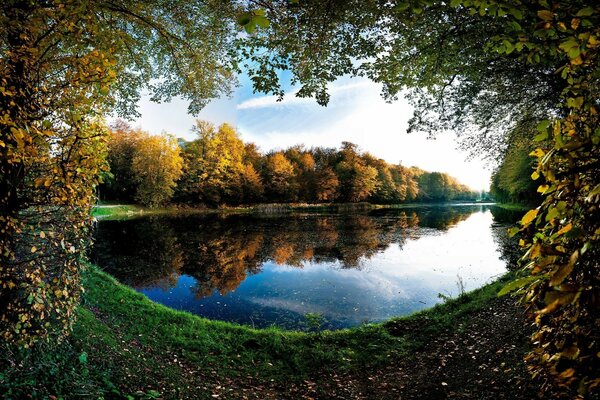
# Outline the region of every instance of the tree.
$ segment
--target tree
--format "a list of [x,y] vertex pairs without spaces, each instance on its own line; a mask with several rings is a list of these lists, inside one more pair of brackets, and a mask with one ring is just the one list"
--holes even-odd
[[119,120],[111,127],[108,139],[108,148],[107,159],[110,174],[99,188],[100,195],[105,199],[128,201],[133,201],[136,188],[136,184],[134,174],[132,170],[132,161],[134,157],[138,143],[142,135],[142,131],[132,129],[124,120]]
[[360,156],[356,145],[348,142],[343,142],[341,151],[339,155],[340,159],[336,166],[336,171],[340,184],[341,197],[344,201],[355,202],[365,201],[371,193],[375,190],[377,182],[377,171],[375,168],[368,166],[364,160]]
[[292,201],[296,199],[298,186],[294,179],[294,167],[282,152],[276,152],[267,156],[264,169],[264,176],[265,188],[268,196],[272,199],[280,201]]
[[190,111],[197,111],[210,99],[228,91],[234,67],[230,61],[234,28],[227,18],[233,12],[226,4],[180,1],[167,8],[162,1],[116,3],[109,1],[38,1],[6,0],[0,7],[0,262],[2,268],[0,275],[0,334],[8,341],[28,345],[55,332],[59,334],[66,332],[72,322],[80,291],[79,272],[89,233],[89,212],[104,164],[106,129],[99,117],[111,109],[122,115],[133,115],[141,88],[149,89],[155,100],[167,100],[178,93],[190,101]]
[[536,167],[534,158],[529,153],[534,150],[533,146],[526,144],[513,144],[507,151],[502,162],[492,175],[491,190],[492,195],[499,201],[531,204],[535,204],[539,202],[541,196],[537,192],[538,184],[530,178]]
[[135,152],[131,162],[131,169],[136,186],[135,200],[144,205],[152,207],[163,205],[170,200],[174,192],[174,188],[182,173],[182,159],[177,141],[173,136],[166,135],[158,136],[153,136],[146,134],[138,140]]
[[217,128],[210,123],[198,120],[192,130],[198,135],[198,139],[186,145],[184,152],[185,164],[184,178],[180,184],[182,193],[193,200],[211,204],[217,204],[227,201],[241,202],[240,178],[244,168],[243,159],[245,150],[244,145],[234,128],[227,124],[223,124]]
[[261,178],[254,168],[252,164],[245,164],[241,174],[241,187],[243,194],[243,198],[245,202],[252,203],[257,202],[263,199],[264,191],[264,186]]

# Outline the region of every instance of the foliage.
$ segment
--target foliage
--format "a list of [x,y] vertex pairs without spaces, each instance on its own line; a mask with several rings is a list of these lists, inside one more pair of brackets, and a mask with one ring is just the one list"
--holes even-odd
[[173,3],[168,7],[163,1],[126,2],[118,4],[108,1],[36,1],[6,0],[0,7],[0,333],[5,341],[27,345],[54,332],[63,333],[71,326],[80,291],[79,276],[80,260],[89,241],[89,209],[94,200],[94,190],[104,169],[106,129],[99,117],[110,109],[127,116],[133,114],[141,88],[149,89],[155,100],[167,100],[178,93],[190,101],[190,111],[196,111],[211,98],[228,91],[231,80],[231,47],[234,28],[225,18],[231,12],[224,4],[184,1]]
[[118,120],[110,131],[108,142],[108,161],[110,172],[106,182],[100,186],[99,191],[103,198],[129,201],[134,200],[140,204],[151,207],[163,205],[170,200],[173,195],[175,186],[182,173],[183,160],[180,154],[181,150],[175,138],[165,134],[158,136],[153,136],[139,129],[133,129],[123,121]]
[[498,201],[505,203],[513,203],[534,204],[539,203],[541,197],[537,190],[538,185],[530,178],[535,168],[535,159],[529,154],[533,149],[531,145],[523,144],[513,144],[507,151],[502,162],[492,175],[490,190],[493,197]]
[[[306,149],[300,145],[263,155],[253,143],[243,143],[238,134],[231,126],[224,124],[217,128],[213,125],[204,121],[197,121],[195,129],[200,138],[190,142],[178,140],[184,157],[182,177],[176,182],[175,201],[214,206],[227,203],[231,204],[267,202],[331,202],[335,201],[350,202],[368,201],[379,204],[391,204],[409,201],[430,201],[475,200],[480,196],[445,173],[429,172],[397,165],[392,165],[367,153],[361,153],[355,144],[344,142],[340,150],[318,148]],[[164,200],[170,200],[170,188],[178,175],[175,167],[179,162],[174,149],[159,160],[157,155],[142,152],[143,144],[151,138],[141,131],[122,127],[112,131],[109,143],[109,162],[112,176],[101,190],[104,199],[126,201],[132,196],[143,204],[139,186],[148,177],[145,171],[159,170],[166,174],[170,164],[173,170],[170,184],[161,189],[156,182],[149,179],[147,188],[162,196],[162,200],[151,203],[157,205]],[[135,171],[134,163],[140,164]]]
[[157,136],[152,136],[145,134],[137,143],[136,150],[131,161],[131,170],[137,186],[135,194],[135,198],[140,204],[152,207],[155,207],[163,204],[170,200],[174,192],[176,181],[180,178],[182,171],[182,165],[183,161],[180,155],[180,149],[175,138],[167,135]]
[[180,196],[192,201],[210,204],[217,204],[227,201],[240,200],[241,176],[245,169],[243,158],[245,150],[244,145],[234,128],[226,124],[221,125],[218,129],[210,123],[198,120],[193,130],[198,135],[198,139],[186,144],[184,149],[185,169],[183,178],[180,184]]

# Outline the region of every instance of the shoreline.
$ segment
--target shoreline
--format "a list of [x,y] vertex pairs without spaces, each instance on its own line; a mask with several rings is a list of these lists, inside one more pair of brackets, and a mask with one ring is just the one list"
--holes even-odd
[[513,205],[505,207],[499,203],[489,202],[451,202],[449,203],[412,203],[390,204],[351,203],[267,203],[248,206],[221,206],[217,208],[210,208],[203,206],[171,205],[158,208],[149,208],[134,204],[102,204],[92,207],[91,216],[99,220],[111,219],[132,218],[147,215],[192,214],[212,214],[217,213],[232,214],[255,213],[261,214],[303,212],[360,212],[376,210],[433,207],[483,206],[496,206],[510,210],[525,211],[530,207]]

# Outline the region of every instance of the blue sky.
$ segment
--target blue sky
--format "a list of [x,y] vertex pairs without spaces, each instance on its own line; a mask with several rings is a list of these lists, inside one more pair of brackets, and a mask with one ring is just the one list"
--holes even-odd
[[169,103],[155,104],[144,96],[139,105],[141,116],[134,124],[151,133],[165,132],[188,139],[193,139],[191,128],[196,118],[208,120],[217,124],[227,122],[236,126],[244,142],[255,142],[264,151],[283,148],[301,143],[308,147],[315,146],[339,147],[342,141],[351,141],[364,150],[393,164],[400,163],[406,166],[417,166],[425,170],[447,172],[474,189],[488,189],[490,174],[481,160],[466,161],[467,155],[456,149],[455,136],[451,133],[440,133],[435,140],[427,139],[425,134],[406,134],[407,123],[413,111],[404,98],[390,104],[381,99],[379,85],[365,79],[355,78],[341,78],[330,86],[331,100],[327,107],[319,106],[314,99],[295,98],[293,89],[288,91],[283,101],[277,102],[273,96],[252,93],[251,85],[246,77],[241,77],[239,86],[230,98],[214,100],[196,117],[187,115],[187,103],[179,98]]

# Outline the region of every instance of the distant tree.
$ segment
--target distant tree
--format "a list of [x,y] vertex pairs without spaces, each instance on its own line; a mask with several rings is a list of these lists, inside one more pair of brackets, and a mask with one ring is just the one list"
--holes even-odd
[[293,201],[297,199],[298,188],[295,179],[294,167],[282,152],[276,152],[267,156],[265,161],[264,174],[265,191],[270,198],[276,201]]
[[241,174],[241,187],[243,195],[243,201],[247,203],[254,203],[263,200],[264,192],[264,186],[261,178],[254,168],[252,164],[245,164]]
[[174,192],[176,181],[180,178],[182,171],[182,159],[179,146],[175,138],[167,135],[153,136],[146,134],[141,137],[137,142],[136,149],[131,164],[131,168],[136,185],[135,200],[144,205],[151,207],[156,207],[164,204],[170,200]]
[[339,155],[339,161],[336,166],[336,174],[340,183],[340,193],[343,201],[358,202],[366,200],[376,188],[377,182],[377,170],[367,165],[365,161],[361,157],[355,144],[348,142],[343,142]]
[[100,186],[99,191],[103,199],[124,201],[129,202],[133,201],[137,184],[132,169],[132,163],[139,141],[143,135],[142,131],[132,129],[129,124],[122,120],[117,120],[110,128],[110,133],[108,139],[108,152],[107,159],[109,166],[109,173],[103,184]]
[[328,166],[320,166],[315,173],[315,196],[317,201],[324,202],[332,202],[336,200],[338,195],[338,191],[340,184],[336,174],[332,168]]
[[315,161],[311,153],[303,148],[302,146],[294,146],[284,151],[286,158],[293,164],[296,184],[298,191],[298,198],[307,201],[313,201],[315,198]]
[[202,202],[210,204],[217,204],[228,201],[239,202],[242,198],[240,177],[244,168],[243,160],[245,149],[244,145],[234,128],[227,124],[223,124],[217,129],[213,124],[198,120],[193,129],[199,138],[187,144],[184,153],[185,166],[183,178],[179,185],[180,196],[195,202]]

